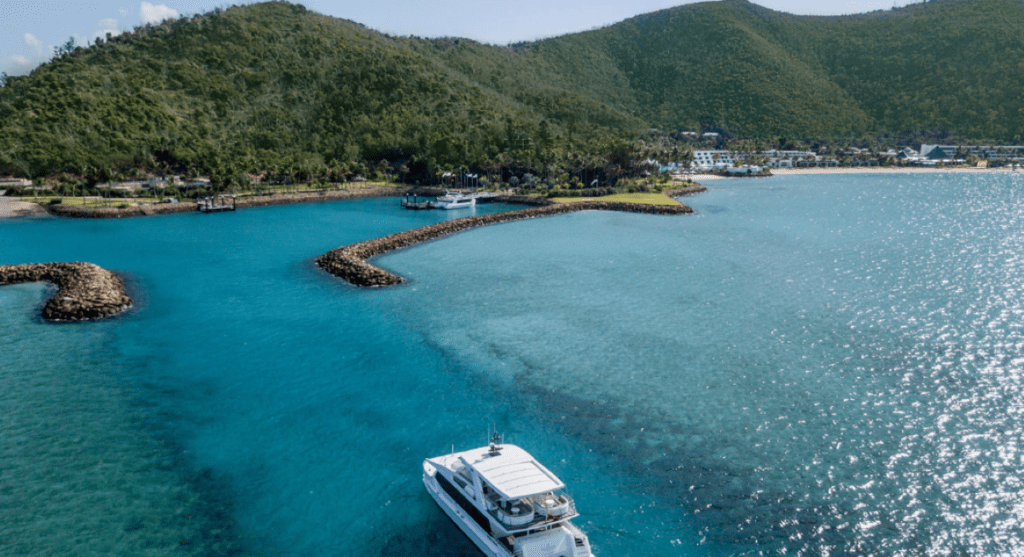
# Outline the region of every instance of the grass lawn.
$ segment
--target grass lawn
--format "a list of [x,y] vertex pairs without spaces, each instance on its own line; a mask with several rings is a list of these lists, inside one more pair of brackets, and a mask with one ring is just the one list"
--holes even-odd
[[655,205],[680,205],[680,203],[674,199],[661,193],[625,193],[593,198],[581,197],[568,197],[552,198],[552,201],[560,203],[568,203],[584,201],[603,201]]
[[353,182],[334,184],[329,183],[321,185],[305,183],[305,184],[286,185],[276,184],[272,185],[268,184],[256,184],[251,186],[244,190],[238,190],[239,195],[249,194],[255,192],[273,192],[281,194],[294,193],[303,193],[325,191],[363,189],[370,189],[378,187],[401,188],[408,187],[400,182],[366,181],[364,182]]
[[62,205],[79,206],[92,208],[101,207],[117,207],[122,204],[145,203],[155,203],[160,201],[160,199],[150,198],[105,198],[87,197],[84,199],[79,197],[41,196],[39,197],[21,197],[21,201],[43,204],[47,204],[54,199],[60,199]]

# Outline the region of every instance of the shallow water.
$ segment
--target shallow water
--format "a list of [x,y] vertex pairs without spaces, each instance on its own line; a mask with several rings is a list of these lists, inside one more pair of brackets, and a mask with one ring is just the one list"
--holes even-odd
[[22,220],[0,222],[0,264],[82,259],[125,273],[139,303],[128,315],[108,322],[54,326],[35,317],[47,291],[39,284],[0,288],[3,388],[0,392],[0,506],[18,519],[0,521],[0,548],[16,555],[97,552],[292,555],[475,555],[475,550],[428,498],[419,480],[424,456],[482,444],[492,424],[533,453],[568,484],[583,515],[579,520],[599,555],[818,554],[987,554],[1021,552],[1021,329],[1021,186],[1011,175],[781,177],[760,181],[716,182],[713,191],[686,199],[700,214],[676,217],[590,212],[486,227],[381,257],[377,263],[412,279],[400,288],[359,290],[327,276],[310,264],[313,257],[341,245],[468,213],[403,212],[392,198],[117,221]]

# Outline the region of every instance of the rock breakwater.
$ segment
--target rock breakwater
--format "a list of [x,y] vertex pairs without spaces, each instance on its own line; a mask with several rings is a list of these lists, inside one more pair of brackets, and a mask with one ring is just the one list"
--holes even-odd
[[[319,191],[315,192],[266,195],[240,196],[236,198],[235,208],[246,208],[289,204],[319,202],[346,199],[397,196],[403,193],[399,188],[367,188]],[[192,212],[198,211],[198,203],[190,201],[175,203],[138,204],[123,208],[107,207],[94,207],[88,208],[80,206],[59,204],[42,206],[48,213],[59,216],[78,218],[121,218]]]
[[119,218],[149,216],[149,215],[194,212],[198,210],[197,204],[193,202],[184,202],[173,204],[141,204],[123,208],[111,207],[93,207],[89,208],[80,206],[59,204],[53,205],[42,205],[46,212],[58,216],[77,218]]
[[708,188],[698,183],[691,183],[674,189],[663,191],[664,195],[671,197],[679,197],[697,194],[698,193],[706,192]]
[[0,266],[0,286],[5,285],[35,282],[49,282],[58,286],[58,291],[45,305],[42,312],[43,319],[56,321],[80,321],[110,317],[123,311],[132,305],[132,301],[125,291],[123,280],[112,272],[91,263],[79,262],[69,263],[49,263]]
[[592,201],[571,203],[548,203],[542,206],[502,213],[457,219],[346,246],[332,250],[316,259],[316,264],[329,273],[358,286],[386,286],[402,283],[403,278],[367,263],[368,259],[388,252],[429,241],[476,227],[587,210],[608,210],[662,215],[692,214],[692,209],[685,205],[646,205],[626,203]]

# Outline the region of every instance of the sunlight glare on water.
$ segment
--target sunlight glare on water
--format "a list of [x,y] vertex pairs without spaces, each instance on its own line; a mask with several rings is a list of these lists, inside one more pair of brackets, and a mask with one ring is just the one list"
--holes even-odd
[[1024,431],[1024,219],[1020,177],[1008,174],[931,174],[927,175],[805,176],[714,182],[711,192],[684,199],[698,214],[679,218],[599,211],[484,227],[381,257],[375,262],[411,280],[398,288],[357,290],[314,268],[312,257],[345,244],[464,215],[457,213],[402,211],[392,198],[116,221],[26,220],[0,222],[0,263],[87,260],[125,274],[138,304],[129,314],[108,322],[54,326],[37,319],[46,287],[30,285],[0,288],[3,390],[0,394],[0,509],[18,509],[17,520],[0,521],[0,553],[16,555],[110,554],[277,555],[476,555],[476,550],[428,498],[420,479],[422,458],[481,445],[492,425],[535,455],[569,486],[597,555],[1011,555],[1024,553],[1023,439]]
[[[383,264],[417,279],[417,285],[395,296],[419,313],[423,331],[451,353],[541,394],[550,419],[590,442],[658,492],[666,505],[692,511],[699,532],[710,545],[748,545],[735,552],[986,554],[1024,551],[1020,530],[1024,513],[1020,468],[1022,382],[1021,289],[1024,246],[1020,179],[1006,176],[891,176],[789,177],[760,182],[719,183],[707,194],[686,199],[702,216],[690,219],[592,213],[513,224],[516,230],[487,229],[381,259]],[[454,298],[473,299],[483,311],[467,313],[448,304]]]

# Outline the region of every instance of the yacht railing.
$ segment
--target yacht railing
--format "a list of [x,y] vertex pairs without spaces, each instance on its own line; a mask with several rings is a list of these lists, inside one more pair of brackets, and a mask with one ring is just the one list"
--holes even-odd
[[556,522],[577,516],[575,504],[571,497],[563,493],[533,496],[509,502],[507,509],[499,504],[488,505],[488,512],[510,532],[515,531],[527,530],[542,524]]

